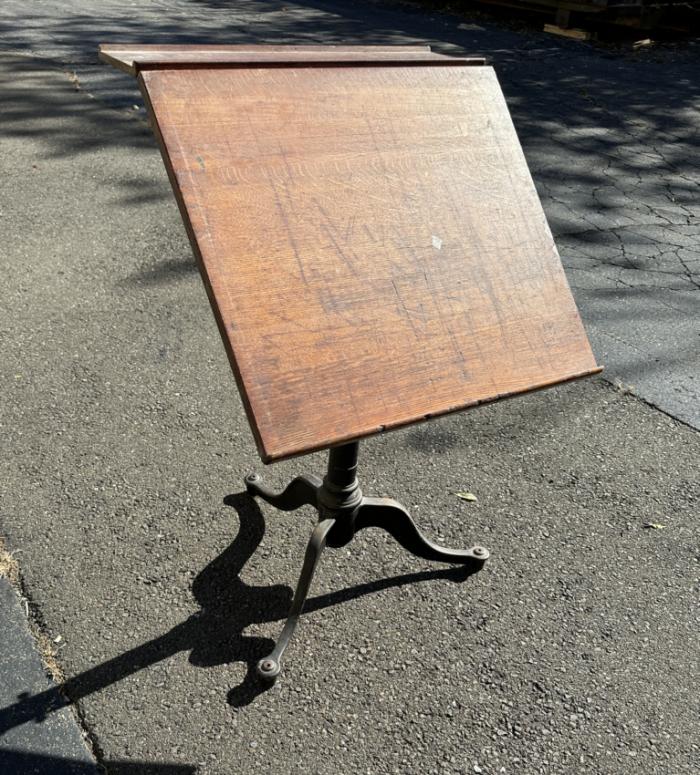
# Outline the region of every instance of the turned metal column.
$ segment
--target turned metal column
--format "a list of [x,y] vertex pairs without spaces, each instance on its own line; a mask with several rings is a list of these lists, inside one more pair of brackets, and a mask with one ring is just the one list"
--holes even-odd
[[354,525],[356,514],[363,501],[363,497],[357,477],[357,470],[359,450],[359,441],[329,449],[327,472],[317,495],[320,519],[329,518],[337,520],[328,536],[327,542],[330,547],[337,548],[345,545],[351,540],[355,532]]

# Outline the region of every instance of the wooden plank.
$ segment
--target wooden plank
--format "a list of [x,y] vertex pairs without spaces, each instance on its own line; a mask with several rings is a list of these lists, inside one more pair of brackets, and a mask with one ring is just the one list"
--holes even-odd
[[578,13],[596,14],[604,12],[608,9],[609,4],[608,0],[511,0],[501,3],[500,0],[478,0],[486,4],[502,4],[514,8],[519,8],[523,10],[542,10],[543,8],[554,9],[563,9]]
[[263,460],[267,462],[326,447],[485,402],[598,372],[493,69],[456,66],[358,66],[341,68],[159,69],[141,71],[139,80]]
[[589,31],[576,28],[565,28],[552,24],[545,24],[543,30],[546,33],[553,34],[558,36],[565,37],[572,39],[586,41],[591,39],[592,35]]
[[[255,64],[284,65],[288,64],[353,63],[359,61],[395,62],[414,61],[419,62],[441,60],[455,61],[453,57],[431,52],[430,47],[421,45],[409,46],[285,45],[204,45],[198,46],[162,45],[101,44],[99,48],[100,59],[131,75],[135,75],[140,69],[161,67],[250,66]],[[469,57],[469,64],[483,64],[483,57]]]
[[572,12],[595,15],[604,14],[608,11],[608,0],[581,0],[577,2],[576,0],[479,0],[479,2],[488,5],[495,5],[522,11],[541,12],[548,12],[554,9],[564,9]]

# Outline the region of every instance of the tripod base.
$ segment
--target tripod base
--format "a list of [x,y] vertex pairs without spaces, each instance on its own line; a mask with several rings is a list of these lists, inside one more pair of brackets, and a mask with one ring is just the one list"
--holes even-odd
[[446,548],[433,543],[421,533],[404,507],[392,499],[363,496],[355,475],[359,444],[355,442],[330,450],[328,472],[324,479],[309,475],[297,477],[280,493],[275,493],[263,485],[258,474],[247,475],[245,482],[248,493],[259,497],[281,510],[290,511],[305,505],[315,506],[321,519],[313,530],[306,552],[302,569],[288,618],[272,652],[257,664],[258,676],[273,683],[281,669],[281,659],[294,631],[308,595],[313,576],[325,546],[336,548],[346,545],[359,530],[369,527],[383,528],[404,548],[416,556],[427,560],[459,564],[469,573],[477,572],[489,557],[488,550],[478,545],[465,550]]

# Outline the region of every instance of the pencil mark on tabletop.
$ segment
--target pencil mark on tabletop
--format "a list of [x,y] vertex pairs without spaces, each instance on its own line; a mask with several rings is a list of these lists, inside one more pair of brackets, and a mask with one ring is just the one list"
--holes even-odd
[[336,236],[338,230],[334,225],[332,220],[325,209],[315,197],[313,201],[321,215],[323,222],[321,226],[331,241],[338,255],[350,270],[355,274],[356,270],[354,261],[347,255],[345,250],[341,246]]
[[[308,286],[308,280],[306,275],[302,258],[294,236],[292,226],[289,221],[288,215],[281,198],[278,188],[270,171],[269,167],[264,165],[264,174],[271,189],[273,194],[276,209],[284,227],[298,267],[303,284]],[[259,156],[263,157],[255,128],[252,123],[250,116],[245,116],[249,131]],[[286,183],[282,183],[288,203],[291,201]]]

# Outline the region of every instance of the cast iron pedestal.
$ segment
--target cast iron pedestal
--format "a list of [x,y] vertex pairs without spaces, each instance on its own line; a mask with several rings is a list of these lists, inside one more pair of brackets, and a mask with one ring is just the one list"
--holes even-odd
[[257,664],[257,673],[267,681],[274,681],[279,674],[281,658],[292,636],[305,603],[316,567],[325,546],[336,548],[345,546],[359,530],[370,526],[385,529],[402,546],[414,555],[429,560],[460,564],[473,573],[481,568],[490,555],[485,548],[477,545],[463,551],[442,547],[423,536],[404,507],[392,499],[363,496],[356,477],[359,442],[354,442],[330,449],[327,473],[323,480],[311,474],[295,478],[282,493],[274,493],[261,484],[259,474],[249,474],[245,480],[248,493],[256,495],[281,510],[292,511],[304,505],[314,506],[319,514],[319,521],[312,533],[306,552],[302,569],[288,618],[272,652]]

